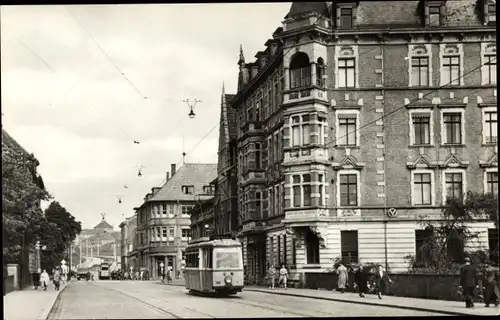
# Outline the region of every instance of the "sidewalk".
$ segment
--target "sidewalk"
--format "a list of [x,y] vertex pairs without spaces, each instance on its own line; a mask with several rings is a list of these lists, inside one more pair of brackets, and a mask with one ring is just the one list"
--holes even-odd
[[356,293],[342,293],[334,291],[306,289],[297,289],[293,288],[285,290],[281,288],[277,288],[273,290],[262,287],[252,286],[245,286],[244,291],[262,292],[263,293],[292,296],[316,299],[329,300],[356,304],[373,305],[388,307],[399,308],[421,311],[434,312],[452,315],[476,315],[480,316],[499,315],[499,308],[492,305],[488,308],[484,307],[484,303],[475,303],[475,308],[467,309],[464,302],[412,298],[388,296],[384,296],[381,301],[376,295],[370,294],[363,298],[359,297]]
[[45,320],[50,312],[51,309],[60,293],[68,286],[68,281],[61,284],[59,292],[55,290],[53,284],[48,285],[47,291],[43,291],[40,287],[36,290],[31,286],[23,290],[11,292],[4,296],[4,320]]

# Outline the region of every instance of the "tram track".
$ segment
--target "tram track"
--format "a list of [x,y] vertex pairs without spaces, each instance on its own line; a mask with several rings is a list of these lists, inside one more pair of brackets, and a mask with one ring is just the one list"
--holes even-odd
[[[186,318],[186,316],[182,316],[178,314],[164,309],[156,306],[146,301],[135,296],[116,289],[114,289],[107,287],[103,287],[93,284],[92,285],[112,291],[116,292],[123,296],[133,299],[163,314],[168,315],[176,319],[181,319]],[[182,306],[177,304],[174,306],[180,307],[183,309],[190,311],[208,318],[216,318],[209,314],[199,311],[195,309]],[[161,300],[169,305],[175,305],[163,299]]]

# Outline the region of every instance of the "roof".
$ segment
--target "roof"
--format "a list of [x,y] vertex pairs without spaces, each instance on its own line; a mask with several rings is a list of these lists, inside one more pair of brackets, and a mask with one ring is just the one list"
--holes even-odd
[[113,228],[109,223],[104,220],[102,220],[99,224],[94,227],[94,231],[96,229],[113,229]]
[[319,14],[328,16],[329,15],[329,11],[328,7],[327,2],[293,2],[290,9],[288,13],[285,17],[285,19],[291,17],[303,14],[310,12],[315,12]]
[[6,143],[5,144],[10,147],[18,150],[24,153],[26,154],[24,155],[30,155],[16,140],[2,128],[2,135],[1,140],[2,138],[2,144]]
[[[203,187],[208,185],[217,175],[217,164],[209,164],[187,163],[180,167],[177,171],[162,187],[152,198],[144,202],[145,203],[153,201],[191,201],[196,200],[196,195],[204,193],[203,191]],[[182,190],[182,186],[194,186],[194,194],[185,194]]]

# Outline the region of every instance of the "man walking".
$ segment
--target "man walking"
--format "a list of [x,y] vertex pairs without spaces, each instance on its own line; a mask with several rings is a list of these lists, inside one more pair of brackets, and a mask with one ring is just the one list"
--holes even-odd
[[387,285],[387,283],[392,283],[392,281],[389,277],[387,273],[383,268],[382,265],[379,265],[375,277],[376,291],[379,298],[380,299],[382,299],[382,294],[384,291]]
[[355,278],[356,283],[358,287],[359,292],[359,296],[364,298],[368,290],[367,285],[368,280],[368,276],[367,272],[364,267],[361,264],[357,269],[354,276]]
[[478,275],[477,270],[475,266],[471,265],[471,261],[469,257],[465,257],[465,264],[460,269],[460,287],[465,298],[466,308],[474,308],[474,292],[477,287],[478,289]]
[[285,291],[287,288],[287,283],[288,271],[285,267],[285,265],[282,265],[282,267],[279,272],[279,281],[280,285],[282,283],[284,287]]
[[59,290],[60,286],[61,275],[59,266],[56,266],[56,268],[54,272],[53,273],[53,282],[56,290]]

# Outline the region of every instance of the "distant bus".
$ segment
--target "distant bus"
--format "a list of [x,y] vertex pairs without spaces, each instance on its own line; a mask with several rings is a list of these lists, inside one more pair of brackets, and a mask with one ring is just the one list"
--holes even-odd
[[108,279],[110,279],[110,272],[109,267],[110,267],[108,263],[101,263],[99,271],[99,275],[98,276],[99,280]]

